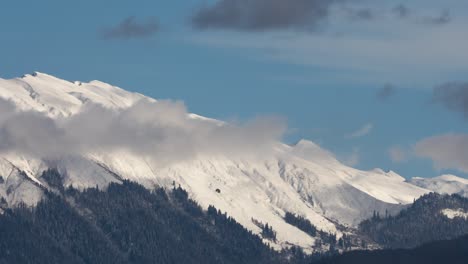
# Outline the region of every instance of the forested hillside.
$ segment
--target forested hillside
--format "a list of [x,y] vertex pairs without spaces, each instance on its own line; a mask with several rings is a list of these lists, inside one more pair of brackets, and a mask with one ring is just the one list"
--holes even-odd
[[[47,170],[42,176],[46,183],[44,199],[35,207],[20,206],[15,208],[3,208],[0,214],[0,263],[123,263],[277,263],[306,264],[351,248],[358,238],[345,236],[338,239],[334,234],[328,234],[318,229],[303,217],[287,212],[285,217],[287,222],[306,232],[319,238],[317,248],[323,248],[322,242],[330,252],[306,256],[299,248],[293,247],[277,252],[264,243],[261,238],[246,229],[229,216],[212,206],[205,211],[181,188],[175,186],[170,190],[159,188],[149,190],[134,182],[111,183],[104,191],[94,187],[81,191],[72,187],[64,188],[61,175],[55,170]],[[396,216],[381,216],[376,213],[373,218],[365,221],[360,225],[360,231],[386,247],[410,247],[426,241],[455,238],[460,234],[468,233],[467,219],[459,217],[450,218],[440,212],[445,209],[467,210],[467,199],[457,196],[429,194],[416,201],[413,205]],[[435,243],[413,251],[398,250],[388,251],[362,251],[324,259],[325,263],[354,263],[355,259],[361,263],[383,263],[381,257],[403,263],[421,263],[439,246],[444,254],[454,251],[453,257],[466,257],[467,237],[455,241]],[[262,229],[261,236],[268,241],[274,241],[276,233],[269,224],[253,219]]]
[[[45,199],[34,208],[21,207],[7,210],[0,217],[0,263],[184,263],[280,263],[285,258],[262,243],[261,239],[244,228],[234,220],[212,206],[205,212],[193,201],[188,198],[188,194],[180,187],[168,192],[162,189],[150,191],[135,183],[126,181],[121,184],[112,184],[104,191],[94,188],[80,192],[73,188],[63,189],[58,173],[54,170],[46,172],[45,178],[55,191],[47,193]],[[296,250],[298,256],[302,256],[302,252]]]
[[468,263],[468,235],[454,240],[433,242],[414,249],[398,249],[388,250],[366,251],[359,251],[349,252],[342,255],[336,255],[329,257],[325,257],[316,264],[464,264]]
[[458,210],[464,212],[468,212],[468,199],[455,194],[453,195],[443,195],[434,193],[430,193],[415,201],[412,205],[395,216],[387,215],[381,216],[377,213],[370,219],[362,222],[359,227],[360,232],[369,237],[382,246],[389,248],[411,248],[432,241],[452,239],[468,233],[468,219],[461,217],[450,218],[443,214],[442,211],[448,209]]

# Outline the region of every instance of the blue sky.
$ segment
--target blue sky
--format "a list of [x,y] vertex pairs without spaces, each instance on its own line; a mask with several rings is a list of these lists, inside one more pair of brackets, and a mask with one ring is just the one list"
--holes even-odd
[[[0,78],[13,78],[36,70],[71,80],[100,80],[154,97],[183,100],[191,112],[224,120],[247,119],[260,115],[278,115],[286,117],[290,128],[284,140],[290,144],[302,138],[313,140],[334,153],[341,160],[362,169],[381,168],[394,170],[405,176],[435,176],[446,172],[467,176],[464,142],[450,150],[450,142],[442,142],[445,156],[441,157],[435,143],[424,139],[450,134],[463,135],[468,134],[466,112],[450,105],[450,100],[434,103],[434,88],[447,83],[457,83],[466,92],[468,64],[468,35],[466,29],[468,18],[468,3],[463,0],[433,1],[385,1],[351,0],[329,4],[327,14],[304,15],[304,18],[265,24],[245,23],[220,17],[195,25],[192,19],[201,9],[210,12],[223,0],[157,1],[94,1],[25,0],[4,2],[0,11]],[[136,36],[103,36],[103,32],[114,30],[126,19],[133,16],[135,25],[152,27],[151,21],[157,21],[157,28]],[[405,7],[406,13],[397,13],[396,7]],[[249,12],[244,16],[249,19],[259,13]],[[304,0],[291,0],[293,6]],[[274,16],[277,10],[267,5]],[[457,162],[450,162],[455,154]]]

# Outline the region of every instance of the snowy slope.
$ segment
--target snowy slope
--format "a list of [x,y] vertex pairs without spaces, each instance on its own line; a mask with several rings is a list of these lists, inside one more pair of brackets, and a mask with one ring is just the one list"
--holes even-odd
[[415,185],[435,192],[449,194],[459,194],[463,196],[468,197],[468,179],[461,178],[453,175],[440,175],[442,176],[431,178],[420,178],[416,177],[409,180],[410,183]]
[[[284,214],[290,212],[304,216],[320,229],[340,235],[335,223],[351,226],[372,215],[373,211],[386,211],[395,212],[430,190],[405,182],[404,178],[393,172],[385,172],[381,170],[363,171],[343,165],[330,153],[312,142],[304,140],[291,147],[280,142],[275,143],[273,150],[259,158],[235,158],[222,155],[200,155],[163,165],[147,155],[136,153],[122,149],[102,152],[98,151],[81,155],[66,155],[54,160],[32,155],[0,154],[0,196],[4,197],[10,206],[23,202],[33,205],[40,199],[43,189],[49,187],[39,176],[48,167],[58,168],[65,178],[65,184],[81,188],[99,186],[104,187],[111,182],[119,182],[123,179],[130,179],[151,188],[157,185],[171,187],[174,183],[182,186],[203,206],[213,205],[226,212],[250,230],[260,233],[260,229],[252,223],[252,218],[271,225],[278,235],[278,247],[294,244],[307,248],[313,247],[315,238],[311,237],[283,220]],[[85,82],[68,82],[40,72],[10,80],[0,79],[0,97],[12,101],[19,110],[39,112],[52,118],[68,118],[78,113],[87,103],[98,104],[109,109],[120,109],[129,107],[146,97],[97,81]],[[222,127],[226,123],[188,113],[188,118],[213,122]]]
[[[282,177],[300,193],[303,198],[321,209],[323,214],[330,218],[343,224],[356,225],[362,220],[371,216],[373,210],[382,212],[386,210],[393,212],[400,210],[402,205],[411,203],[415,199],[427,192],[426,190],[406,183],[404,178],[393,172],[386,173],[381,170],[365,171],[357,170],[342,164],[331,155],[312,142],[303,140],[291,149],[292,155],[286,148],[281,165]],[[310,154],[317,153],[319,158]]]
[[20,78],[9,80],[0,79],[0,95],[2,98],[12,100],[20,110],[32,110],[44,113],[51,117],[64,116],[69,116],[77,113],[84,104],[90,102],[111,108],[117,108],[128,107],[145,96],[135,93],[131,93],[114,86],[98,81],[92,81],[88,83],[66,81],[43,73],[36,72],[30,75],[28,74]]
[[468,213],[461,209],[456,210],[450,209],[445,209],[440,212],[445,216],[450,219],[459,218],[463,218],[468,219]]

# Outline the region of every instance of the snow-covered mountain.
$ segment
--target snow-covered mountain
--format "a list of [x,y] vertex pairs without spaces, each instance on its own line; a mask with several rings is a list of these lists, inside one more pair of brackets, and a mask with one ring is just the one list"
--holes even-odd
[[[218,127],[226,133],[231,134],[229,124],[192,114],[186,113],[186,119],[171,120],[171,112],[152,111],[150,107],[142,116],[125,113],[125,119],[118,116],[112,116],[118,125],[111,126],[117,134],[123,122],[136,119],[132,124],[132,130],[125,130],[120,134],[144,139],[150,136],[168,138],[176,137],[176,143],[185,143],[183,136],[178,140],[178,131],[148,134],[137,128],[152,122],[154,116],[168,115],[170,123],[158,124],[158,128],[175,126],[185,128],[197,141],[194,148],[184,158],[162,162],[166,154],[178,149],[168,145],[150,145],[141,152],[120,145],[112,148],[86,150],[81,144],[62,139],[62,130],[39,133],[38,140],[43,141],[41,147],[46,148],[58,142],[72,148],[80,147],[80,151],[67,153],[61,150],[60,155],[45,155],[37,151],[32,151],[36,145],[25,137],[9,134],[10,141],[0,138],[0,194],[10,207],[22,202],[32,205],[40,200],[47,183],[41,179],[41,172],[50,167],[57,168],[65,178],[64,184],[82,188],[98,186],[104,187],[111,182],[118,182],[127,179],[138,182],[149,188],[157,185],[171,187],[175,184],[180,185],[204,207],[212,205],[226,212],[244,226],[259,234],[261,230],[251,219],[270,224],[277,233],[277,247],[293,244],[312,249],[315,239],[284,221],[284,214],[289,212],[304,216],[320,229],[341,235],[338,225],[354,226],[362,220],[371,216],[373,212],[397,211],[429,191],[438,191],[439,186],[426,185],[414,180],[410,183],[398,174],[377,169],[370,171],[361,171],[342,164],[330,153],[312,142],[303,140],[292,146],[275,141],[259,155],[254,157],[211,150],[198,153],[197,147],[211,142],[215,145],[223,145],[211,131]],[[111,112],[131,108],[143,101],[158,105],[159,101],[98,81],[84,82],[69,82],[43,73],[36,73],[11,80],[0,79],[0,103],[11,104],[17,109],[10,118],[0,116],[0,131],[8,132],[15,123],[9,121],[19,113],[34,114],[32,120],[64,124],[73,123],[72,132],[79,131],[72,139],[80,139],[87,128],[79,127],[83,118],[69,121],[88,109],[90,105],[97,105]],[[91,143],[113,145],[112,135],[104,136]],[[89,133],[101,133],[99,123],[108,124],[107,120],[98,116],[98,129]],[[24,146],[17,152],[11,142],[21,142]],[[49,134],[58,134],[60,139],[50,141]],[[150,155],[153,148],[158,151],[159,155]],[[47,153],[58,153],[52,147]],[[254,148],[263,148],[261,144]],[[34,124],[29,128],[35,130]]]
[[0,79],[0,97],[13,101],[18,108],[22,110],[31,110],[43,113],[51,117],[68,116],[75,114],[80,111],[81,107],[88,102],[99,104],[111,108],[119,108],[128,107],[145,96],[132,93],[99,81],[92,81],[88,83],[74,82],[65,81],[46,74],[36,72],[19,78],[8,80]]
[[440,175],[442,176],[431,178],[423,178],[415,177],[408,181],[415,185],[435,192],[447,194],[458,194],[462,196],[468,197],[468,180],[463,178],[458,177],[454,175]]

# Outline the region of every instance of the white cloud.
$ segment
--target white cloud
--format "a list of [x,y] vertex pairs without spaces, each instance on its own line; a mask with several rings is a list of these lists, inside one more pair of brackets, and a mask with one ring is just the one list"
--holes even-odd
[[372,123],[368,123],[364,125],[356,131],[353,132],[344,136],[347,138],[357,138],[365,136],[369,134],[373,130],[374,126]]
[[352,152],[349,154],[341,158],[340,157],[340,161],[344,163],[346,165],[353,167],[358,165],[360,161],[360,152],[359,148],[353,148]]
[[269,117],[257,118],[242,124],[227,124],[221,125],[214,121],[190,118],[183,102],[165,101],[152,102],[142,101],[127,109],[115,110],[107,109],[97,105],[90,105],[78,114],[68,118],[55,120],[38,113],[30,112],[17,112],[14,105],[6,101],[0,99],[0,152],[17,152],[37,155],[44,158],[53,158],[65,155],[76,155],[104,151],[110,151],[124,149],[138,154],[153,157],[156,161],[169,162],[190,158],[199,154],[218,155],[235,155],[243,157],[247,155],[259,155],[270,151],[274,144],[280,140],[287,128],[283,118]]
[[443,135],[426,138],[418,142],[414,147],[415,154],[419,157],[424,158],[428,158],[432,160],[436,169],[455,169],[468,174],[468,134],[447,134]]
[[392,146],[388,151],[388,153],[392,162],[397,163],[408,161],[410,155],[409,155],[408,151],[401,146]]

